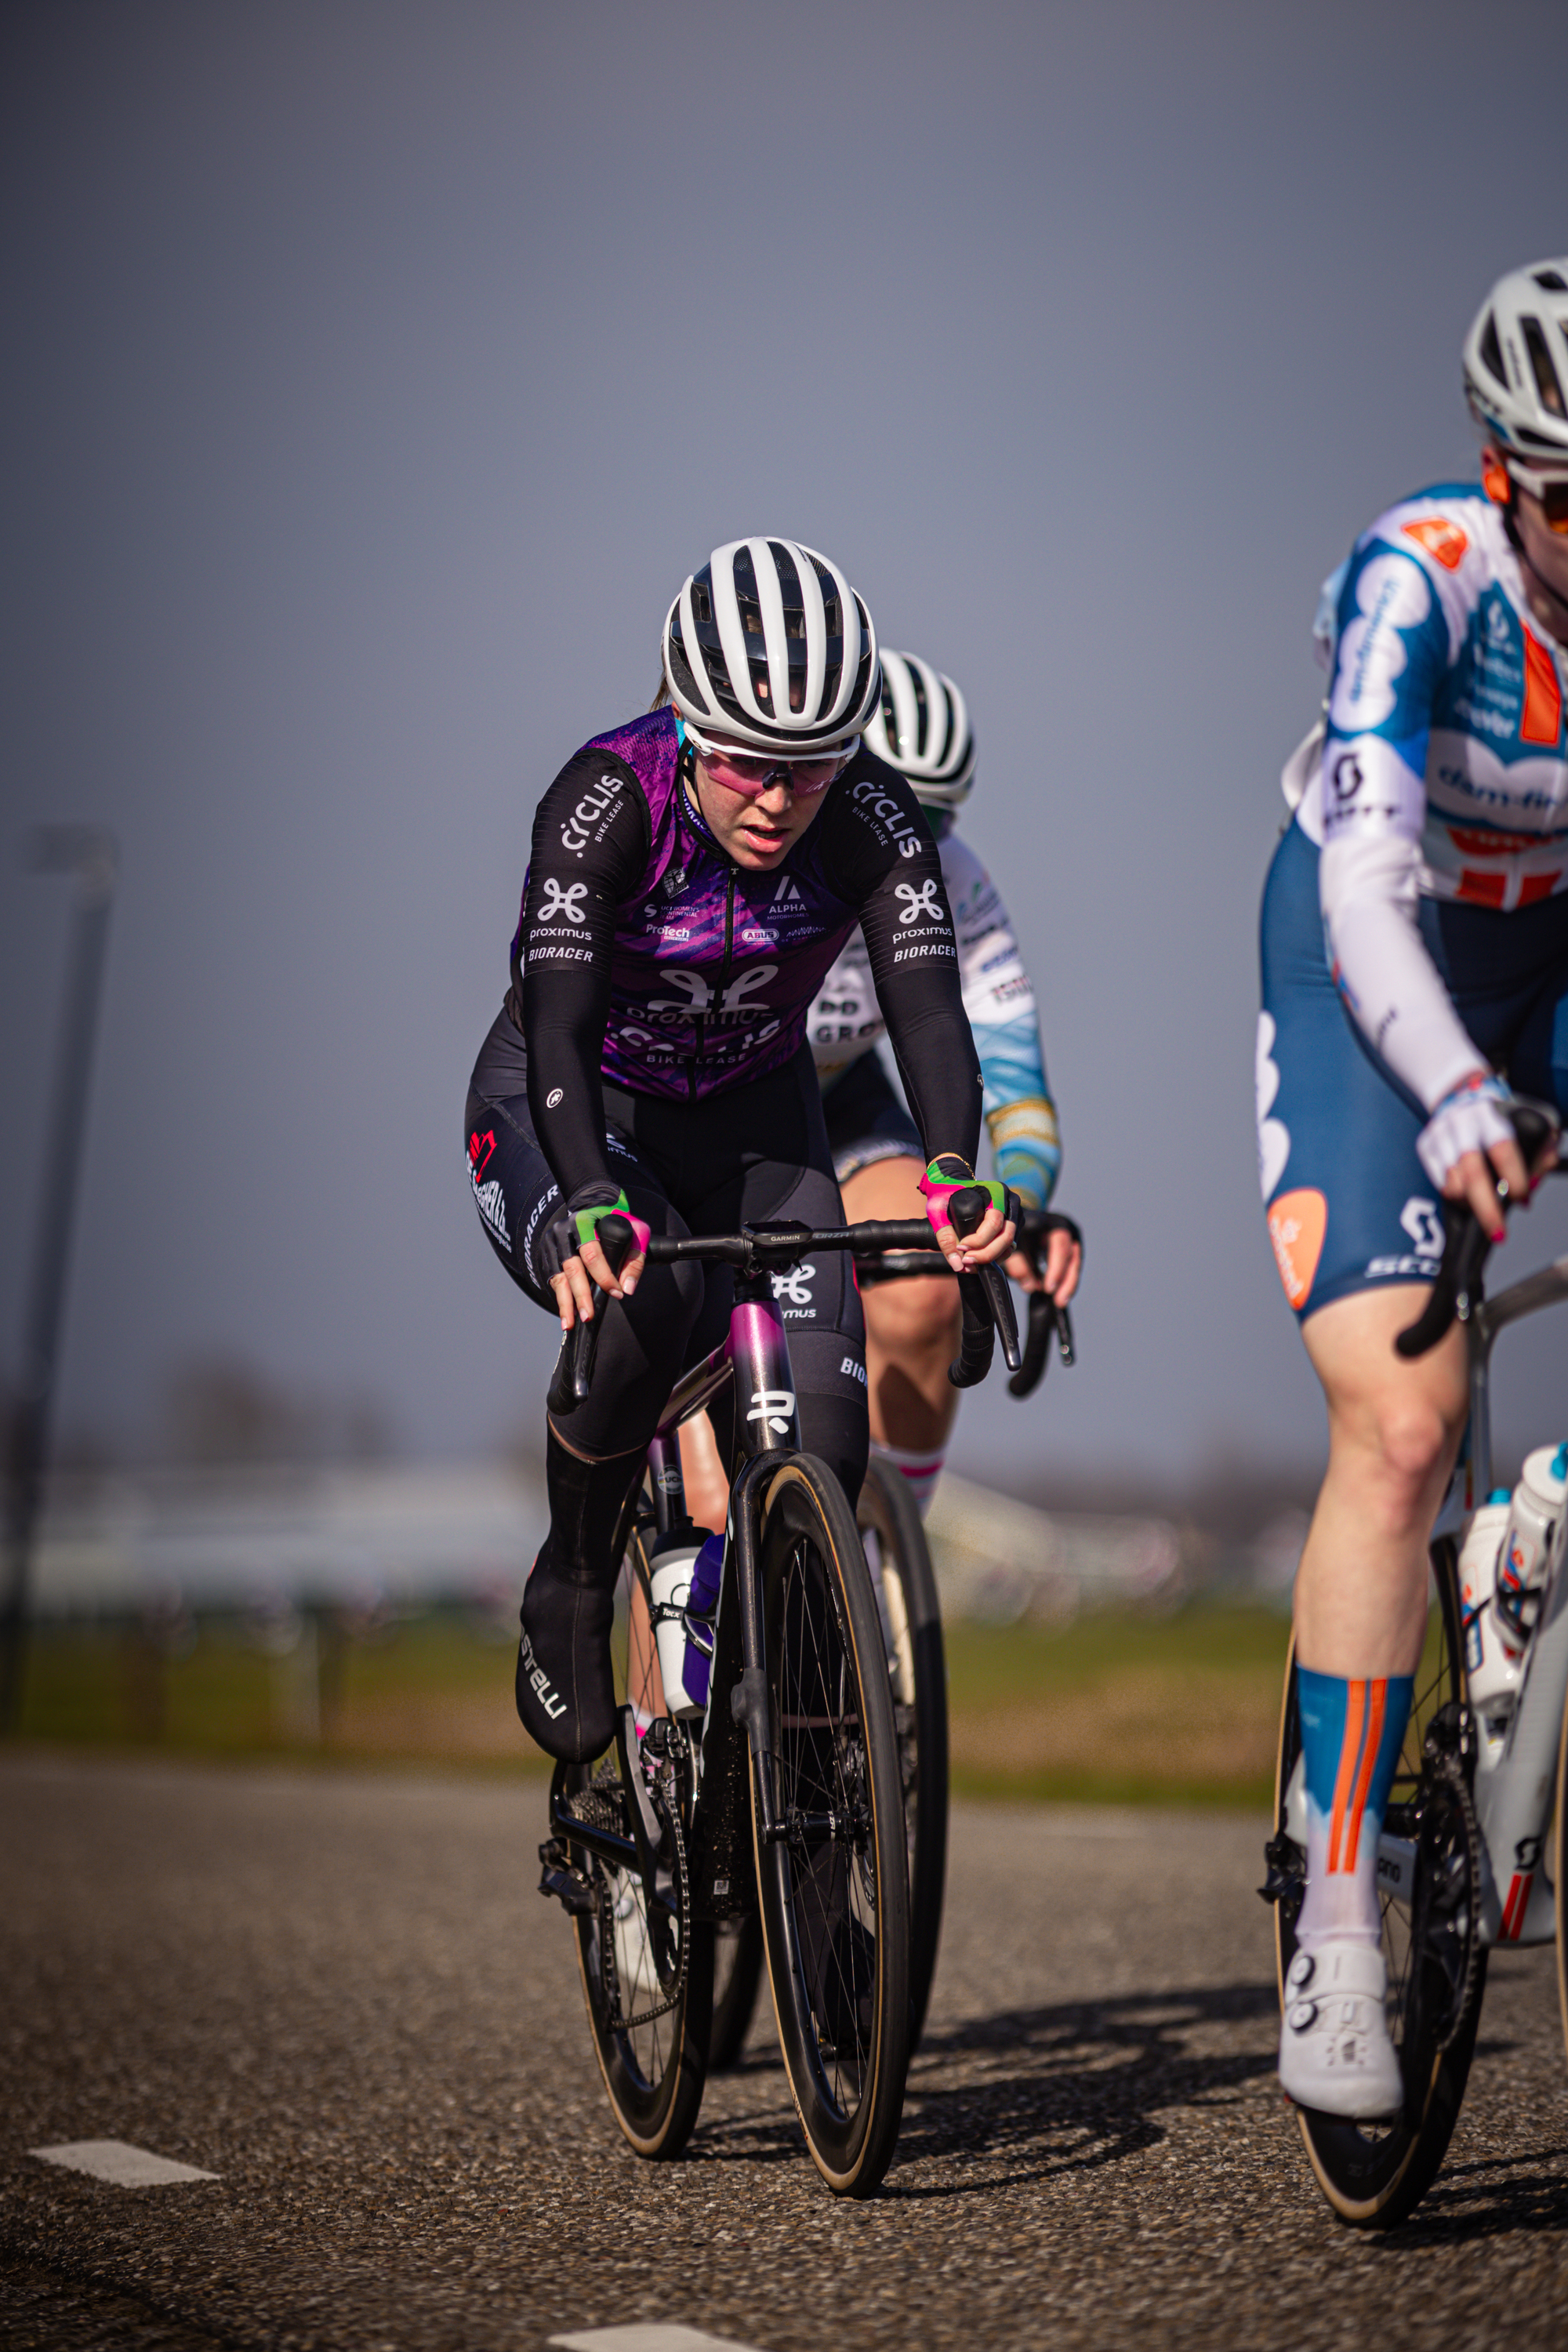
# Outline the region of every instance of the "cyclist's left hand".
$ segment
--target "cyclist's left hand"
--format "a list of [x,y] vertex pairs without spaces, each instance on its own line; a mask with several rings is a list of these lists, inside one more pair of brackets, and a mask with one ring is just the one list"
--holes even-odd
[[1066,1307],[1076,1293],[1081,1273],[1082,1247],[1065,1229],[1058,1228],[1048,1233],[1044,1269],[1037,1273],[1026,1253],[1016,1252],[1007,1261],[1005,1272],[1027,1294],[1043,1293],[1058,1306]]
[[988,1206],[980,1225],[962,1240],[950,1223],[944,1224],[937,1233],[938,1243],[954,1272],[963,1272],[1005,1257],[1014,1250],[1015,1226],[1011,1220],[1005,1220],[994,1203]]

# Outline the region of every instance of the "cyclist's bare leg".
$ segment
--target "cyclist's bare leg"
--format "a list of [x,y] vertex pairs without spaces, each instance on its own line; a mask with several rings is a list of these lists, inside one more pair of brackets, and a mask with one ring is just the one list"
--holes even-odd
[[681,1469],[688,1513],[698,1525],[721,1535],[724,1529],[728,1512],[729,1481],[708,1412],[703,1410],[683,1423],[679,1432]]
[[640,1579],[632,1577],[629,1605],[627,1692],[640,1729],[657,1716],[668,1713],[646,1592]]
[[[867,1329],[867,1368],[872,1442],[904,1454],[936,1454],[945,1448],[956,1412],[957,1394],[946,1378],[959,1342],[960,1309],[957,1289],[951,1278],[941,1275],[876,1285],[862,1293]],[[923,1168],[913,1157],[883,1160],[856,1172],[840,1187],[847,1221],[923,1217],[926,1204],[918,1189]]]
[[1411,1674],[1421,1654],[1426,1623],[1428,1535],[1447,1484],[1468,1410],[1464,1334],[1457,1328],[1430,1354],[1410,1363],[1394,1353],[1394,1337],[1415,1319],[1427,1294],[1424,1286],[1400,1285],[1371,1290],[1329,1304],[1305,1323],[1302,1336],[1328,1402],[1331,1454],[1295,1585],[1295,1620],[1300,1660],[1319,1673],[1361,1677]]
[[1396,2112],[1402,2095],[1400,2069],[1384,2011],[1386,1979],[1377,1876],[1379,1833],[1405,1733],[1427,1618],[1427,1538],[1454,1461],[1468,1407],[1464,1340],[1458,1332],[1413,1364],[1395,1355],[1393,1339],[1417,1315],[1426,1289],[1400,1285],[1335,1301],[1309,1318],[1302,1334],[1330,1408],[1330,1461],[1296,1581],[1297,1687],[1305,1772],[1307,1877],[1279,2039],[1281,2086],[1301,2105],[1367,2120]]

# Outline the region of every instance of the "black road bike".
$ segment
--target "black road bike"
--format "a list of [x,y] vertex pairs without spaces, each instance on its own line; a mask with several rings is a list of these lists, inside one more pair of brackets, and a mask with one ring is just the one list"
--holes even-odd
[[[647,1486],[629,1500],[620,1540],[644,1607],[625,1612],[618,1668],[623,1696],[613,1748],[595,1764],[555,1769],[541,1885],[572,1914],[590,2027],[613,2112],[628,2143],[644,2158],[673,2158],[686,2145],[700,2105],[713,2027],[715,1928],[755,1915],[791,2091],[815,2166],[835,2194],[864,2198],[880,2184],[897,2141],[910,2043],[909,1853],[899,1737],[882,1620],[854,1515],[827,1465],[801,1450],[785,1328],[772,1282],[817,1250],[907,1251],[930,1247],[930,1225],[911,1219],[819,1230],[780,1224],[721,1236],[653,1237],[650,1261],[699,1260],[733,1267],[734,1297],[728,1339],[675,1386],[649,1450]],[[730,1384],[737,1443],[705,1716],[659,1714],[651,1643],[650,1554],[685,1518],[677,1427]],[[960,1276],[963,1328],[954,1384],[984,1379],[998,1331],[1010,1369],[1023,1369],[1007,1283],[994,1266]],[[568,1333],[549,1396],[552,1414],[567,1415],[588,1392],[601,1318]],[[979,1225],[989,1198],[975,1187],[952,1196],[949,1213],[961,1234]],[[624,1219],[605,1217],[597,1234],[613,1265],[623,1263],[634,1238]]]

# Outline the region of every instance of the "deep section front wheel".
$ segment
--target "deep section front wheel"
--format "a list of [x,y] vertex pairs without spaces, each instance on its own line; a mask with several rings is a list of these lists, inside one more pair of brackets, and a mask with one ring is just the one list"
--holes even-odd
[[765,1753],[752,1771],[753,1842],[767,1966],[784,2062],[812,2159],[835,2194],[868,2197],[883,2179],[899,2134],[910,2045],[908,1865],[899,1752],[879,1612],[852,1513],[831,1471],[814,1456],[783,1455],[763,1495],[759,1563],[766,1693]]
[[[624,1850],[619,1863],[563,1833],[573,1868],[593,1896],[574,1919],[581,1978],[596,2053],[616,2122],[636,2153],[648,2158],[673,2158],[686,2145],[700,2107],[707,2065],[712,1997],[713,1929],[692,1917],[687,1857],[694,1782],[694,1760],[686,1729],[662,1717],[640,1742],[632,1727],[595,1767],[557,1768],[555,1793],[585,1832],[598,1831]],[[647,1608],[634,1613],[624,1606],[616,1612],[616,1696],[650,1717],[659,1705]],[[640,1529],[628,1549],[622,1599],[639,1588],[647,1602],[647,1567]],[[653,1864],[652,1891],[634,1858],[639,1830]]]
[[[1447,1538],[1433,1546],[1434,1601],[1411,1714],[1384,1819],[1378,1871],[1389,2027],[1404,2077],[1404,2109],[1389,2122],[1358,2122],[1302,2107],[1296,2112],[1312,2168],[1329,2202],[1343,2221],[1363,2228],[1389,2228],[1410,2213],[1436,2175],[1457,2119],[1472,2057],[1484,1984],[1486,1954],[1479,1941],[1480,1845],[1470,1789],[1468,1723],[1454,1547]],[[1281,2009],[1306,1881],[1306,1805],[1294,1643],[1287,1668],[1277,1769],[1275,1836],[1268,1848]]]
[[873,1454],[859,1496],[856,1516],[879,1599],[897,1735],[909,1858],[910,1930],[910,1983],[911,2053],[923,2028],[940,1939],[944,1897],[948,1822],[948,1736],[945,1665],[940,1603],[924,1529],[908,1484],[900,1472]]

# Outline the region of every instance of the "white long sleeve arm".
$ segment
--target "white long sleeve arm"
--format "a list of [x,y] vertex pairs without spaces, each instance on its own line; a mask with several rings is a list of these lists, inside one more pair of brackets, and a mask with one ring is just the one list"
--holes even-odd
[[1469,1073],[1487,1065],[1468,1034],[1422,939],[1417,919],[1421,856],[1418,843],[1393,831],[1347,829],[1332,833],[1322,851],[1320,870],[1321,903],[1335,979],[1359,1026],[1376,1051],[1429,1112]]

